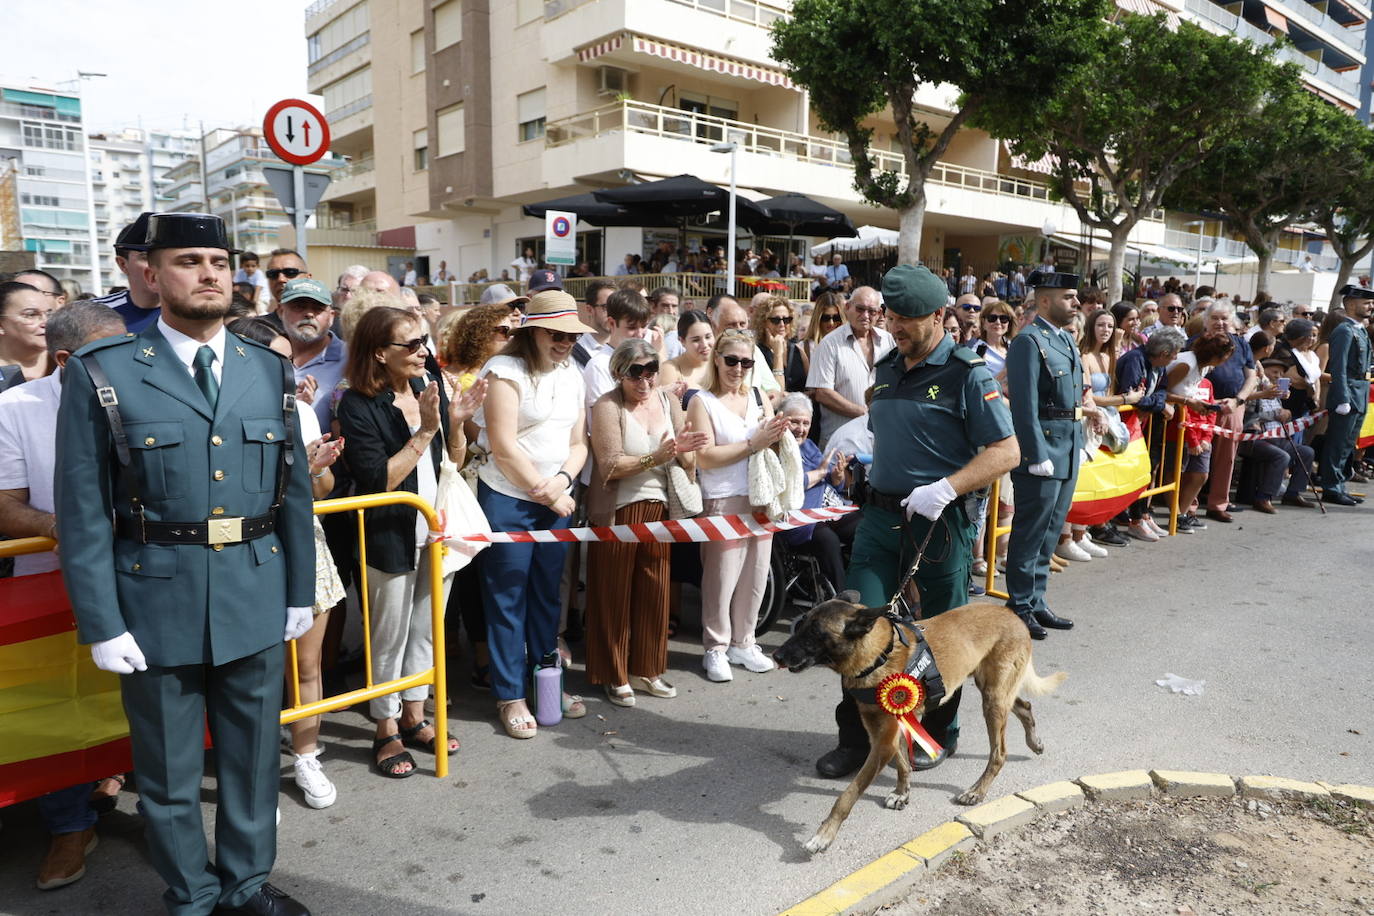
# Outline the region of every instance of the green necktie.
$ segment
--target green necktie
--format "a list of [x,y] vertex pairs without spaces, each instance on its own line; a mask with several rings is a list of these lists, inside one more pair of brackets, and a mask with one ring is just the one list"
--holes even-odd
[[212,369],[215,358],[214,350],[208,346],[201,346],[197,352],[193,361],[195,383],[205,398],[212,412],[216,407],[219,390],[219,385],[214,376]]

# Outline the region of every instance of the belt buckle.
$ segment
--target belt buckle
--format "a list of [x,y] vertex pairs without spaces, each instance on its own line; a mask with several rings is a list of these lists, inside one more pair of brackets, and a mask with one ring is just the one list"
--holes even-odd
[[1076,421],[1080,421],[1084,418],[1083,408],[1080,406],[1076,406],[1072,408],[1073,414],[1073,419]]
[[241,517],[207,519],[207,544],[212,546],[223,544],[239,543],[243,540],[242,529],[244,519]]

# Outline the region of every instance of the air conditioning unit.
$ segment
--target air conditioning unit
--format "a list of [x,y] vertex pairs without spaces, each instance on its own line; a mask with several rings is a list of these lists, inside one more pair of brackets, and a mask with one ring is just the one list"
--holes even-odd
[[628,91],[629,72],[625,70],[611,66],[599,66],[598,71],[598,96],[615,96]]

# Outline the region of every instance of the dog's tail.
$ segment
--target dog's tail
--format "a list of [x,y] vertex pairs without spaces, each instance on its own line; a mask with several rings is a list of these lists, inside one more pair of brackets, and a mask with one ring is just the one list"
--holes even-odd
[[1023,698],[1045,695],[1052,692],[1059,687],[1068,676],[1068,672],[1060,671],[1046,677],[1040,677],[1035,673],[1033,660],[1028,660],[1016,693]]

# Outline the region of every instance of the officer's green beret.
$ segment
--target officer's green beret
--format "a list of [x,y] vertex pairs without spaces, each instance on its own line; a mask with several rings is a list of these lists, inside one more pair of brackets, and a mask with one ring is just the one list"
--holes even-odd
[[888,271],[882,280],[882,293],[885,307],[904,317],[913,318],[930,315],[946,305],[948,298],[948,289],[942,280],[924,266],[901,264]]

